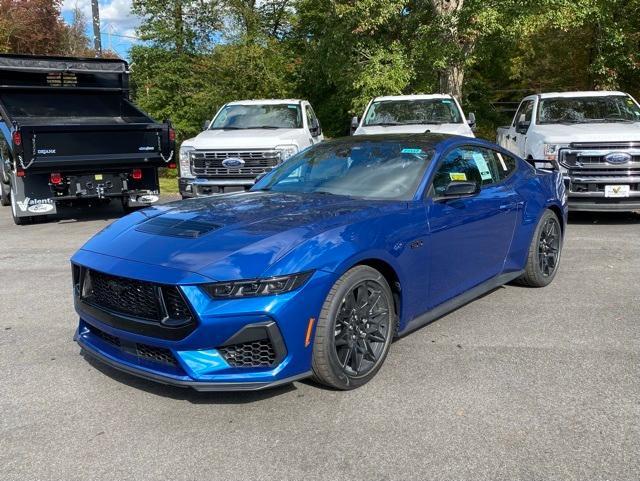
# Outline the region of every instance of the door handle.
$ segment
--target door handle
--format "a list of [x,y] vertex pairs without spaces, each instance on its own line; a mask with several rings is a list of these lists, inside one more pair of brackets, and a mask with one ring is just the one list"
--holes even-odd
[[504,211],[506,211],[511,210],[517,206],[517,204],[516,203],[513,203],[509,204],[504,204],[499,206],[499,210]]

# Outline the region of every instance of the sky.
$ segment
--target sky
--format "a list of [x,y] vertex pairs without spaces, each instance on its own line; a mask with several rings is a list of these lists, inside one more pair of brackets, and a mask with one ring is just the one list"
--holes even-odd
[[[129,49],[137,41],[135,38],[135,30],[139,23],[139,18],[131,14],[130,10],[131,6],[131,0],[100,0],[100,15],[103,49],[112,48],[121,58],[129,59]],[[73,9],[77,6],[84,12],[87,22],[87,31],[89,38],[93,38],[91,7],[91,0],[63,0],[62,13],[63,18],[67,23],[71,22]]]

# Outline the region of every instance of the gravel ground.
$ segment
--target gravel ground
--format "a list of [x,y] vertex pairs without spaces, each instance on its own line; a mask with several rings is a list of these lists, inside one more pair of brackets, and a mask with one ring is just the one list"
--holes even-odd
[[386,363],[374,381],[353,392],[335,392],[304,382],[261,393],[203,393],[158,385],[122,374],[84,359],[72,339],[77,320],[72,307],[69,257],[85,240],[120,214],[119,209],[105,209],[88,217],[22,227],[13,226],[8,208],[0,210],[0,293],[3,307],[0,319],[0,479],[121,480],[171,479],[378,480],[640,480],[640,215],[576,215],[571,217],[561,270],[552,286],[540,290],[505,286],[394,343]]

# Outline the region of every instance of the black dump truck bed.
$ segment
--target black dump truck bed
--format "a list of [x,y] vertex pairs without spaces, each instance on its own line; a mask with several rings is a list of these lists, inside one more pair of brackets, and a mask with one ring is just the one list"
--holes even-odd
[[59,208],[82,200],[87,205],[119,199],[125,209],[152,204],[159,200],[159,184],[157,168],[165,166],[175,168],[175,135],[169,122],[156,122],[132,103],[129,94],[129,74],[127,61],[113,59],[94,59],[9,55],[0,55],[0,181],[2,205],[11,205],[15,224],[29,223],[34,217],[57,214]]
[[76,59],[56,57],[40,57],[9,55],[0,55],[0,115],[10,130],[20,133],[21,167],[26,170],[50,169],[56,165],[62,169],[112,166],[124,163],[163,166],[173,158],[174,143],[170,124],[156,122],[129,101],[128,65],[125,61],[112,59]]

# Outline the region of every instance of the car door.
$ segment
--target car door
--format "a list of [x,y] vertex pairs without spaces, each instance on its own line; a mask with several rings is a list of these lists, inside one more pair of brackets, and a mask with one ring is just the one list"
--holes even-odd
[[[428,193],[427,205],[429,228],[429,266],[430,272],[429,301],[432,308],[501,273],[512,239],[517,215],[519,195],[503,179],[498,158],[492,150],[482,147],[470,145],[456,148],[443,156],[435,172]],[[458,181],[473,181],[480,185],[479,193],[471,196],[459,198],[444,198],[443,194],[449,183]]]

